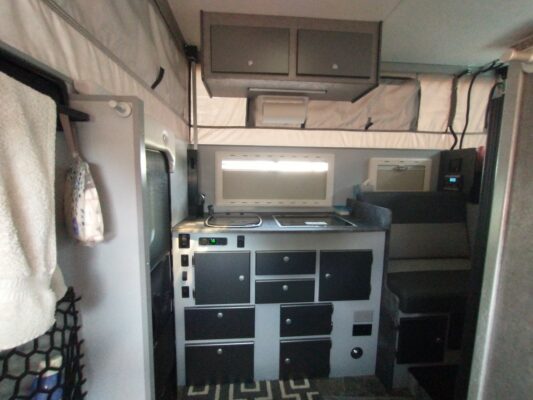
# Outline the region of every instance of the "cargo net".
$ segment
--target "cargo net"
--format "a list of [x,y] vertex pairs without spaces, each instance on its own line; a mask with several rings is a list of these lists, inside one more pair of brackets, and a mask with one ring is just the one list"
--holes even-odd
[[57,303],[55,315],[56,323],[43,335],[25,344],[4,352],[0,352],[0,399],[5,400],[25,399],[34,400],[72,400],[84,398],[86,394],[82,387],[85,381],[82,374],[83,369],[81,348],[82,342],[78,340],[78,334],[80,327],[76,303],[81,299],[76,297],[73,289],[69,288],[65,296]]

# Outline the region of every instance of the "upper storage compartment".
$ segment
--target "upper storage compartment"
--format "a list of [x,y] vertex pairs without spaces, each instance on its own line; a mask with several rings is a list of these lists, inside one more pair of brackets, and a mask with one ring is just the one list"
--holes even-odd
[[298,29],[297,66],[297,75],[306,75],[342,77],[361,79],[370,79],[372,75],[372,62],[374,35],[370,33],[352,32],[330,32],[322,30],[312,30]]
[[301,95],[320,100],[353,101],[378,86],[381,22],[368,22],[337,20],[216,13],[202,13],[202,77],[210,95],[220,97],[252,97],[262,94],[288,94]]
[[287,75],[289,71],[289,29],[283,28],[253,27],[220,25],[211,25],[210,30],[211,54],[211,71],[215,73],[262,74],[281,74]]

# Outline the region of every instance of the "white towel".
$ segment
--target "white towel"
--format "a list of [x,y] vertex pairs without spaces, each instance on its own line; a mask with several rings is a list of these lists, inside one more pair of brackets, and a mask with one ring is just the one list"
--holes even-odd
[[61,276],[53,279],[61,291],[56,295],[51,288],[51,280],[56,268],[56,250],[54,186],[56,116],[55,104],[52,99],[37,92],[0,72],[0,350],[8,349],[27,342],[44,333],[53,324],[56,301],[65,294]]

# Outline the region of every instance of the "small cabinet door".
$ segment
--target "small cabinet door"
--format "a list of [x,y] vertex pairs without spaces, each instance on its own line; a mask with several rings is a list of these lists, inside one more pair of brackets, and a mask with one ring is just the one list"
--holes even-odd
[[397,358],[398,364],[413,363],[420,363],[439,362],[443,361],[444,356],[448,319],[446,316],[430,316],[426,317],[406,318],[400,318]]
[[297,73],[300,75],[343,77],[369,79],[373,74],[372,68],[376,66],[373,61],[375,52],[374,37],[373,33],[310,30],[298,30]]
[[255,300],[256,304],[274,303],[309,302],[314,302],[314,287],[315,289],[314,279],[296,279],[294,280],[272,280],[256,281],[255,288]]
[[320,377],[328,377],[330,372],[330,358],[331,342],[328,338],[318,340],[288,340],[280,342],[280,354],[279,379],[296,379]]
[[332,320],[333,306],[330,302],[325,304],[309,304],[287,305],[280,305],[280,337],[298,336],[317,335],[329,335],[332,330]]
[[186,370],[186,385],[200,385],[230,382],[248,382],[253,381],[254,371],[254,346],[252,342],[246,342],[242,343],[230,344],[226,343],[222,344],[218,343],[205,345],[185,345]]
[[370,284],[372,263],[373,259],[371,250],[340,250],[338,251],[320,251],[320,258],[319,301],[365,300],[369,299],[371,288]]
[[194,296],[197,305],[216,304],[229,304],[250,303],[250,252],[208,252],[206,253],[195,253],[194,258],[194,265],[195,283]]
[[283,74],[287,75],[289,70],[289,28],[283,28],[212,25],[210,29],[211,47],[211,72],[225,73]]
[[185,308],[185,335],[187,340],[223,339],[240,338],[250,338],[254,337],[255,329],[255,310],[254,306],[237,306],[233,307],[219,307]]
[[302,274],[315,274],[316,264],[316,251],[286,251],[282,252],[278,251],[258,251],[256,254],[256,275],[279,275]]

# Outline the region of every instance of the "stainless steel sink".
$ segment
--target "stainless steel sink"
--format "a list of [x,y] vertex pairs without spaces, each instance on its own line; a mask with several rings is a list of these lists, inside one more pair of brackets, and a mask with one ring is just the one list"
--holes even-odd
[[209,227],[222,228],[252,228],[261,226],[262,222],[261,217],[255,214],[248,214],[240,213],[238,214],[217,214],[210,216],[204,221],[205,225]]
[[273,218],[280,227],[297,228],[305,227],[309,228],[343,227],[356,226],[355,224],[342,218],[342,217],[332,214],[316,215],[318,214],[300,215],[297,214],[293,215],[274,215]]

